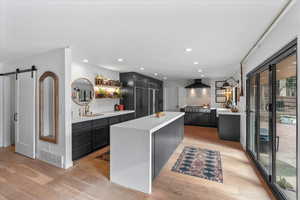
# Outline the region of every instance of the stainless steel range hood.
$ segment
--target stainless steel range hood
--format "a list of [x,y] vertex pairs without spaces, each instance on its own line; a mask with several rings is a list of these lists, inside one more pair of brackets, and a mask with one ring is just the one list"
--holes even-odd
[[193,81],[195,82],[185,87],[185,88],[189,89],[187,88],[210,88],[210,86],[203,83],[202,84],[202,79],[196,79]]

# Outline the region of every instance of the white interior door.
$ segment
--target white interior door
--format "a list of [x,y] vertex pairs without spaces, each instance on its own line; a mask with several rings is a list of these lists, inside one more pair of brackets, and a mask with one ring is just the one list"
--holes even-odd
[[166,110],[169,111],[179,111],[178,91],[178,87],[169,87],[167,88],[166,89]]
[[35,113],[36,91],[36,83],[35,72],[33,72],[34,76],[32,78],[31,72],[26,73],[22,73],[18,74],[18,78],[16,81],[16,99],[15,104],[16,102],[15,110],[16,110],[14,118],[15,120],[15,140],[16,152],[31,158],[35,159]]

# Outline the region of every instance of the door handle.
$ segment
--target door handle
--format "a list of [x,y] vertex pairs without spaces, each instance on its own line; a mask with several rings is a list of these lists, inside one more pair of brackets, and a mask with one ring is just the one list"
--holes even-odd
[[273,104],[269,103],[265,105],[265,110],[268,111],[272,111],[272,105]]
[[268,104],[265,105],[265,110],[268,111],[269,111],[268,108]]
[[17,122],[18,120],[18,113],[14,113],[14,121]]
[[272,111],[273,107],[272,109],[272,104],[271,103],[267,103],[265,106],[265,110],[268,111]]

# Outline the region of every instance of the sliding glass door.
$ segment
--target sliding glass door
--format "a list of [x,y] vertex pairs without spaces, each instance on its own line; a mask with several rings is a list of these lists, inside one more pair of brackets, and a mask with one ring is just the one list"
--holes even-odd
[[270,59],[254,71],[248,74],[247,79],[247,150],[251,155],[261,173],[276,195],[279,199],[294,200],[298,200],[297,181],[297,118],[297,53],[296,44],[288,46]]
[[296,54],[292,54],[279,62],[276,66],[276,111],[275,130],[276,128],[274,143],[275,141],[275,173],[276,185],[280,190],[287,198],[287,199],[296,200],[297,176],[297,70],[296,65],[297,63]]
[[263,71],[257,74],[259,80],[258,87],[258,98],[259,96],[258,103],[258,125],[258,160],[260,164],[263,168],[266,175],[269,175],[271,172],[271,161],[272,155],[271,144],[270,121],[270,115],[271,95],[271,76],[270,69],[268,68]]
[[248,84],[248,92],[249,96],[248,97],[249,115],[247,120],[249,124],[248,129],[249,127],[249,149],[255,158],[256,156],[257,149],[256,136],[256,110],[257,104],[256,106],[257,90],[257,83],[256,76],[252,76],[249,80],[247,84]]

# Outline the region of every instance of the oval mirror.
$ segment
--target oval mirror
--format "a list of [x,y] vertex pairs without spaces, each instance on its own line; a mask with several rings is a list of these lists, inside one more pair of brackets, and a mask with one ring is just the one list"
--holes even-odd
[[73,102],[79,105],[84,106],[89,104],[94,98],[94,87],[92,83],[88,79],[84,78],[81,78],[74,80],[71,87],[72,87],[72,98]]

